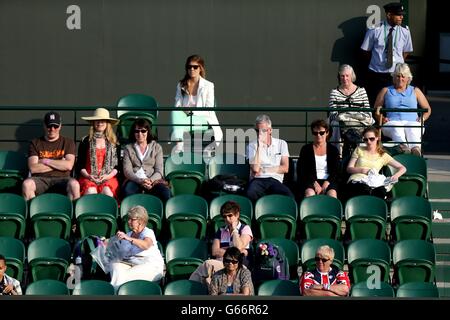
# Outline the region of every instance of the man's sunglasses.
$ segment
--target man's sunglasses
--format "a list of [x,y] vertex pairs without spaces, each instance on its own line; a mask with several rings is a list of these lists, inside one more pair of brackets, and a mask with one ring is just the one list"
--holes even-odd
[[51,128],[56,129],[57,129],[61,126],[60,125],[52,124],[48,125],[45,126],[49,129]]
[[323,136],[327,131],[312,131],[312,134],[315,136],[319,135]]
[[325,263],[331,259],[319,258],[321,257],[315,257],[315,261],[317,262],[322,261],[322,263]]

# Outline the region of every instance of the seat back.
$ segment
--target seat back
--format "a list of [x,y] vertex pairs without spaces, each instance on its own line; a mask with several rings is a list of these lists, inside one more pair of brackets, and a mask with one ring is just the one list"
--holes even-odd
[[247,197],[231,194],[223,195],[215,198],[211,201],[209,209],[209,217],[213,223],[213,228],[214,232],[218,230],[218,228],[224,226],[224,221],[220,213],[220,210],[223,204],[228,201],[233,201],[239,204],[240,208],[240,220],[246,224],[251,226],[253,217],[253,206],[251,201]]
[[171,191],[174,196],[182,194],[195,194],[200,192],[200,188],[205,178],[206,166],[202,154],[185,152],[169,156],[165,162],[165,171],[166,179],[170,180]]
[[178,280],[170,282],[167,284],[164,290],[164,295],[183,295],[187,296],[196,295],[208,295],[208,289],[206,285],[202,283],[195,281],[183,279],[182,280]]
[[432,210],[431,205],[428,200],[417,196],[405,196],[403,197],[394,199],[391,205],[391,220],[393,224],[394,236],[399,241],[407,239],[419,239],[426,240],[430,239],[431,233],[431,226]]
[[6,263],[8,267],[6,271],[6,274],[18,280],[18,281],[22,281],[23,274],[23,270],[25,258],[25,247],[22,241],[11,237],[0,237],[0,252],[6,259]]
[[315,195],[315,196],[304,198],[300,205],[300,217],[306,238],[306,239],[321,238],[326,238],[339,239],[341,232],[342,206],[340,201],[336,198],[324,195]]
[[201,265],[208,255],[207,245],[205,241],[195,238],[178,238],[172,240],[167,244],[165,254],[167,272],[166,277],[171,280],[186,279],[195,271],[197,267]]
[[162,291],[160,286],[155,282],[148,281],[144,280],[135,280],[124,283],[120,286],[116,295],[162,295]]
[[369,288],[366,282],[360,282],[351,286],[351,292],[350,297],[387,297],[385,298],[395,297],[395,292],[391,285],[385,282],[377,282],[378,286],[376,286]]
[[144,111],[148,114],[152,115],[155,120],[158,116],[158,103],[154,97],[142,94],[129,94],[124,96],[118,99],[117,105],[118,109],[125,107],[132,108],[134,110],[128,110],[118,111],[118,116],[120,117],[128,112],[139,111]]
[[385,239],[387,212],[387,206],[384,200],[374,196],[366,195],[354,197],[348,200],[345,206],[345,216],[347,224],[347,229],[350,235],[350,239],[353,240],[368,238],[377,239]]
[[85,195],[78,199],[75,205],[75,214],[80,230],[81,237],[83,238],[90,235],[96,235],[108,238],[115,234],[117,227],[117,222],[118,208],[116,200],[109,196],[102,194],[88,194],[90,195]]
[[258,296],[299,296],[300,292],[298,284],[288,280],[284,280],[277,279],[273,280],[269,280],[262,282],[258,289]]
[[16,194],[8,193],[0,193],[0,236],[11,237],[22,239],[25,233],[25,223],[27,216],[27,204],[24,198]]
[[433,282],[435,279],[435,267],[436,257],[434,245],[432,243],[422,240],[404,240],[396,243],[393,250],[394,280],[401,285],[401,284],[409,282]]
[[26,155],[20,152],[14,151],[0,151],[0,192],[5,192],[20,193],[22,181],[27,177],[29,171],[28,168],[27,159]]
[[335,251],[335,256],[332,265],[336,266],[337,268],[342,269],[344,264],[345,255],[344,248],[341,242],[334,239],[324,238],[317,238],[306,241],[301,248],[301,260],[303,271],[304,272],[312,269],[316,267],[315,260],[316,253],[320,246],[326,245],[330,246]]
[[71,255],[71,249],[70,245],[66,240],[52,237],[43,237],[35,240],[30,243],[27,254],[33,280],[34,281],[44,279],[51,279],[63,281]]
[[148,214],[148,220],[147,227],[153,229],[157,238],[159,235],[161,230],[163,214],[163,204],[161,200],[157,197],[152,195],[146,194],[134,194],[125,198],[122,202],[120,208],[120,214],[123,224],[124,229],[127,233],[129,231],[129,227],[127,221],[127,216],[129,209],[137,205],[143,206],[147,210]]
[[73,291],[72,295],[113,295],[115,294],[114,287],[108,282],[100,280],[85,280],[75,284],[75,287]]
[[375,239],[361,239],[353,242],[348,246],[347,253],[347,257],[349,268],[349,273],[352,283],[365,282],[368,278],[372,278],[375,274],[381,281],[390,282],[390,277],[391,251],[387,243],[381,240]]
[[69,238],[71,227],[71,223],[73,212],[73,208],[71,200],[66,195],[51,193],[44,193],[32,199],[30,205],[30,213],[31,223],[33,227],[36,238],[45,236],[67,239]]
[[294,199],[288,196],[276,194],[264,196],[258,199],[255,205],[255,218],[258,224],[261,238],[270,238],[277,237],[289,239],[294,239],[296,231],[297,219],[297,204]]
[[428,282],[409,282],[403,284],[399,286],[397,290],[396,297],[407,298],[419,298],[428,297],[439,298],[439,291],[437,287],[434,283]]
[[250,170],[250,166],[246,158],[242,155],[229,153],[223,154],[216,154],[210,161],[208,167],[209,177],[210,179],[218,175],[232,175],[243,180],[248,181],[249,177]]
[[50,279],[45,279],[43,280],[35,281],[28,285],[26,291],[26,295],[45,295],[49,296],[58,295],[69,295],[69,290],[66,283],[61,281]]
[[[399,154],[392,157],[397,161],[404,165],[407,170],[405,174],[400,177],[398,182],[394,185],[391,191],[393,198],[397,198],[403,196],[414,195],[423,197],[426,191],[427,175],[427,168],[426,161],[421,157],[416,156],[411,154]],[[389,165],[386,169],[386,173],[390,175],[394,174],[397,170]]]
[[172,239],[180,237],[193,237],[203,239],[206,233],[206,222],[208,215],[208,205],[205,199],[196,195],[185,194],[172,197],[167,202],[165,212],[169,227]]

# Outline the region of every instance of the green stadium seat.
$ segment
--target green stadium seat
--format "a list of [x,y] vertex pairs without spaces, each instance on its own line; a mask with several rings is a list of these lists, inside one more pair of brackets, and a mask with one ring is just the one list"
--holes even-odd
[[169,156],[166,160],[164,172],[167,180],[169,180],[172,193],[173,196],[184,194],[199,194],[202,183],[205,179],[206,166],[202,154],[194,153],[180,153],[178,154]]
[[349,244],[347,251],[347,256],[350,278],[352,283],[365,282],[375,274],[377,279],[386,282],[390,282],[390,277],[391,251],[387,243],[381,240],[375,239],[360,239]]
[[[406,196],[411,196],[413,195],[422,197],[425,196],[427,184],[427,165],[425,159],[411,154],[401,154],[393,156],[393,158],[405,166],[407,170],[405,174],[400,177],[398,182],[394,185],[391,191],[394,199],[399,197]],[[386,168],[386,174],[390,176],[394,174],[396,170],[388,165]]]
[[75,205],[75,216],[80,230],[81,238],[91,235],[103,236],[109,238],[116,233],[117,227],[118,206],[116,200],[112,197],[102,194],[88,194],[90,195],[85,195],[78,199]]
[[345,215],[347,227],[345,232],[349,232],[350,238],[351,240],[355,240],[368,238],[375,239],[385,239],[386,233],[387,206],[384,200],[374,196],[366,195],[354,197],[348,200],[345,207]]
[[208,290],[207,286],[199,282],[184,279],[182,280],[172,281],[167,284],[164,290],[164,295],[182,295],[186,296],[199,295],[208,295]]
[[300,257],[299,248],[296,242],[292,240],[283,238],[270,238],[268,239],[261,239],[256,245],[256,249],[259,245],[259,243],[269,242],[279,246],[283,249],[288,260],[289,266],[290,275],[290,279],[299,279],[298,269]]
[[388,283],[384,282],[378,282],[379,286],[379,288],[375,287],[376,288],[368,288],[367,283],[365,282],[360,282],[351,286],[351,292],[350,296],[353,297],[378,297],[391,298],[395,297],[395,293],[393,288]]
[[86,280],[76,283],[72,295],[114,295],[115,293],[114,287],[108,282],[101,280]]
[[20,194],[23,180],[27,177],[29,171],[28,168],[27,158],[26,155],[20,152],[12,151],[0,151],[0,193],[7,192],[15,193]]
[[393,235],[397,241],[408,239],[416,239],[429,240],[431,235],[431,227],[432,211],[430,202],[423,197],[413,196],[405,196],[394,200],[391,205],[391,219],[393,227]]
[[185,194],[172,197],[167,201],[166,206],[165,213],[169,226],[171,237],[173,239],[180,237],[191,237],[203,239],[206,234],[206,227],[208,215],[208,205],[205,199],[196,195]]
[[341,234],[342,205],[338,199],[324,195],[315,195],[315,196],[304,198],[300,205],[300,218],[303,226],[306,239],[323,238],[339,239]]
[[50,279],[44,279],[33,282],[29,284],[26,290],[26,295],[44,295],[48,296],[63,295],[69,295],[69,290],[66,283],[61,281]]
[[125,283],[120,286],[118,290],[117,295],[138,295],[142,296],[153,295],[162,295],[162,291],[158,283],[144,280],[134,280]]
[[434,283],[428,282],[409,282],[403,284],[399,286],[397,290],[396,297],[405,298],[423,298],[427,297],[434,298],[439,298],[439,291],[437,287]]
[[283,280],[277,279],[275,280],[270,280],[262,282],[258,289],[258,296],[300,296],[299,284],[288,280]]
[[258,199],[255,205],[255,218],[259,227],[261,238],[273,238],[277,237],[289,239],[295,239],[297,220],[297,204],[293,198],[283,195],[274,194],[264,196]]
[[25,259],[25,247],[22,241],[15,238],[9,237],[0,237],[0,253],[6,258],[6,262],[7,266],[6,274],[18,280],[22,282]]
[[45,279],[51,279],[63,281],[65,276],[71,255],[71,249],[70,245],[66,240],[52,237],[41,237],[31,242],[28,248],[27,255],[33,281]]
[[23,239],[25,234],[27,213],[27,204],[24,198],[16,194],[8,193],[0,193],[0,236],[11,237]]
[[44,193],[32,199],[30,205],[30,214],[31,224],[33,227],[35,238],[44,237],[56,237],[68,240],[70,234],[73,211],[72,201],[67,196],[53,193]]

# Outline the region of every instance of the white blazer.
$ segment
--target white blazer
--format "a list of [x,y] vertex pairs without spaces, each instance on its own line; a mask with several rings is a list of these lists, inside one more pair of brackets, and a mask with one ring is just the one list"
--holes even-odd
[[[211,82],[201,77],[200,77],[197,94],[196,108],[211,108],[215,107],[214,86],[213,82]],[[216,141],[221,141],[223,137],[223,133],[220,127],[215,111],[209,111],[193,110],[193,116],[199,116],[204,117],[207,121],[212,127],[214,132],[214,136]],[[182,89],[180,83],[177,84],[175,99],[175,107],[186,107],[188,100],[188,95],[182,95]]]

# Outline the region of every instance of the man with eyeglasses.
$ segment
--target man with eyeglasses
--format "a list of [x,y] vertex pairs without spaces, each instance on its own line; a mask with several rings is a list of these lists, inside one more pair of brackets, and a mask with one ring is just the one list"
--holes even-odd
[[262,196],[273,194],[279,194],[294,197],[291,191],[283,182],[284,174],[288,172],[289,168],[289,153],[286,141],[272,137],[272,123],[269,116],[263,114],[257,116],[255,123],[255,128],[257,135],[257,140],[250,142],[247,148],[247,157],[250,163],[250,173],[251,179],[247,191],[247,197],[255,203]]
[[300,285],[300,290],[304,296],[348,296],[350,289],[350,281],[346,272],[339,270],[336,266],[332,265],[335,254],[334,249],[324,244],[323,246],[319,247],[315,256],[315,268],[304,272],[301,278]]
[[44,125],[45,135],[31,141],[29,148],[28,166],[32,176],[24,181],[22,187],[22,193],[25,199],[29,200],[40,194],[50,190],[58,192],[66,191],[70,199],[73,200],[80,197],[80,188],[77,180],[70,177],[70,174],[75,162],[75,142],[70,138],[64,137],[59,134],[62,126],[61,117],[58,113],[52,111],[47,113],[44,118]]

